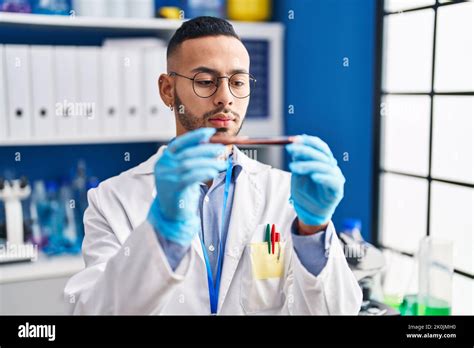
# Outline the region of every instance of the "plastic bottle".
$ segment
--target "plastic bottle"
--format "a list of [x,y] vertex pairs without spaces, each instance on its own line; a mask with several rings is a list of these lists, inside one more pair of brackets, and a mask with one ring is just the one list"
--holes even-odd
[[63,243],[63,233],[65,212],[63,206],[60,204],[58,194],[58,184],[53,181],[48,181],[46,184],[46,201],[42,207],[42,211],[43,229],[48,237],[48,241],[43,250],[45,253],[51,255],[64,253],[65,249]]
[[70,1],[64,0],[34,0],[32,7],[32,12],[37,14],[58,15],[69,15],[71,8]]
[[46,241],[46,237],[42,233],[41,228],[41,224],[38,211],[38,204],[42,201],[46,201],[46,192],[45,187],[43,181],[35,181],[32,188],[32,192],[29,209],[32,222],[32,238],[31,242],[37,245],[41,249],[45,245]]
[[362,225],[361,220],[357,219],[344,219],[343,224],[343,232],[351,234],[351,235],[355,240],[362,241],[363,239],[361,232],[361,227]]
[[342,233],[348,235],[351,239],[351,243],[344,246],[344,253],[349,264],[353,264],[357,265],[361,259],[365,256],[366,247],[366,243],[363,238],[361,232],[361,220],[357,219],[344,219],[343,224],[343,229]]
[[200,16],[211,16],[216,17],[225,18],[225,0],[187,0],[187,4],[185,14],[186,18],[192,18]]
[[76,205],[74,211],[74,215],[77,234],[79,242],[82,243],[82,239],[84,234],[83,219],[83,215],[88,203],[87,202],[87,183],[86,166],[85,162],[81,160],[78,163],[73,179],[72,184],[73,198]]
[[265,21],[270,19],[271,15],[271,0],[228,0],[227,4],[228,10],[228,18],[232,20],[245,21]]
[[78,242],[78,236],[75,215],[76,206],[76,202],[73,198],[73,193],[69,182],[65,181],[61,186],[60,191],[60,196],[59,198],[62,209],[64,216],[64,225],[62,233],[62,244],[67,252],[74,254],[81,250],[77,248]]
[[30,4],[28,0],[3,0],[3,2],[0,7],[0,11],[8,12],[23,13],[31,13],[31,8]]

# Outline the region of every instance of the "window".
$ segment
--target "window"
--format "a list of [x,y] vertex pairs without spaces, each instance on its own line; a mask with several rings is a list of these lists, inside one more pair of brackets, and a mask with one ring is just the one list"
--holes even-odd
[[442,239],[452,240],[454,245],[453,314],[474,314],[472,295],[474,284],[474,124],[473,20],[474,6],[473,1],[423,0],[386,0],[380,14],[380,25],[383,32],[380,55],[380,112],[376,112],[375,124],[379,134],[377,138],[376,175],[377,184],[374,229],[374,242],[388,251],[396,251],[409,258],[413,258],[423,237],[429,235]]

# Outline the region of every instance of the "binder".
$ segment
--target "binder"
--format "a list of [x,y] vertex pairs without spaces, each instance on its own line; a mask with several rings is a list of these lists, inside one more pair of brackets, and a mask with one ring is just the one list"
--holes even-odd
[[54,78],[53,65],[53,46],[30,46],[31,70],[31,83],[33,114],[33,123],[34,127],[33,132],[35,138],[46,139],[56,135],[55,124],[56,119],[55,110]]
[[79,118],[79,132],[81,138],[91,137],[95,137],[99,136],[101,131],[100,122],[99,103],[100,105],[99,70],[99,48],[91,46],[84,46],[82,47],[78,47],[77,52],[78,66],[79,72],[78,76],[79,92],[79,96],[78,100],[83,112]]
[[73,8],[77,16],[86,17],[105,17],[107,9],[107,4],[108,0],[73,0]]
[[161,74],[166,73],[166,47],[155,47],[153,48],[148,48],[144,50],[144,58],[145,62],[144,67],[144,88],[145,104],[144,109],[145,117],[146,133],[156,136],[160,140],[168,140],[173,137],[175,130],[175,125],[174,114],[164,103],[161,98],[159,91],[158,79]]
[[128,17],[137,18],[153,18],[154,16],[154,0],[133,0],[135,1],[130,1],[127,3]]
[[123,122],[122,134],[126,136],[134,136],[143,134],[144,130],[144,120],[142,95],[143,83],[143,50],[139,49],[123,48],[121,51],[121,69],[123,80],[123,113],[124,117]]
[[0,142],[6,140],[8,136],[8,122],[7,115],[8,111],[7,107],[7,98],[6,73],[4,47],[1,43],[0,45]]
[[32,132],[32,113],[30,89],[29,47],[25,45],[11,45],[9,44],[4,46],[5,50],[6,76],[6,82],[8,90],[8,115],[9,133],[10,139],[19,139],[23,140],[31,138]]
[[122,82],[120,64],[121,55],[120,54],[120,50],[116,48],[103,47],[100,53],[101,63],[100,61],[101,79],[101,92],[102,100],[100,108],[103,119],[103,135],[118,136],[120,133],[122,122],[121,91]]
[[55,78],[56,94],[56,123],[59,136],[63,138],[76,138],[78,134],[78,118],[80,117],[81,107],[77,102],[78,93],[77,92],[77,76],[76,47],[72,46],[55,46],[54,51]]
[[128,17],[127,4],[128,0],[107,0],[106,11],[106,16],[111,17],[118,17],[123,18]]

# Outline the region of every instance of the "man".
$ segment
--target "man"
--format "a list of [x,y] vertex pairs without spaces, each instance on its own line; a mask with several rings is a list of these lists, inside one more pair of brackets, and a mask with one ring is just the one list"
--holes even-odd
[[85,314],[357,314],[361,304],[361,290],[347,264],[330,218],[343,195],[344,178],[328,146],[318,138],[304,135],[286,148],[292,158],[290,174],[248,158],[235,146],[210,143],[209,138],[216,132],[225,137],[238,134],[245,116],[254,79],[249,73],[250,59],[247,51],[231,25],[224,20],[210,17],[199,17],[184,23],[170,41],[167,54],[168,73],[159,77],[159,89],[162,100],[175,112],[177,137],[142,164],[106,181],[88,193],[89,205],[84,217],[85,231],[83,250],[86,268],[68,282],[64,293],[73,314]]

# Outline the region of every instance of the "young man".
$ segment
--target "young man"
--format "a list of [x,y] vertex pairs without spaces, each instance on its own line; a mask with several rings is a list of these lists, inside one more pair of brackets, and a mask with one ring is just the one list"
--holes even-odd
[[305,135],[297,137],[297,142],[286,147],[292,159],[291,174],[247,158],[237,147],[209,143],[209,139],[216,131],[223,136],[238,134],[244,120],[254,80],[249,73],[250,59],[247,51],[231,25],[224,20],[210,17],[199,17],[184,23],[171,39],[168,48],[168,73],[159,77],[159,88],[162,100],[175,112],[177,137],[142,164],[106,181],[88,193],[89,205],[84,217],[85,231],[83,250],[86,268],[70,280],[64,294],[73,314],[89,314],[357,314],[361,304],[361,290],[347,264],[330,218],[343,195],[344,178],[328,146],[318,138]]

